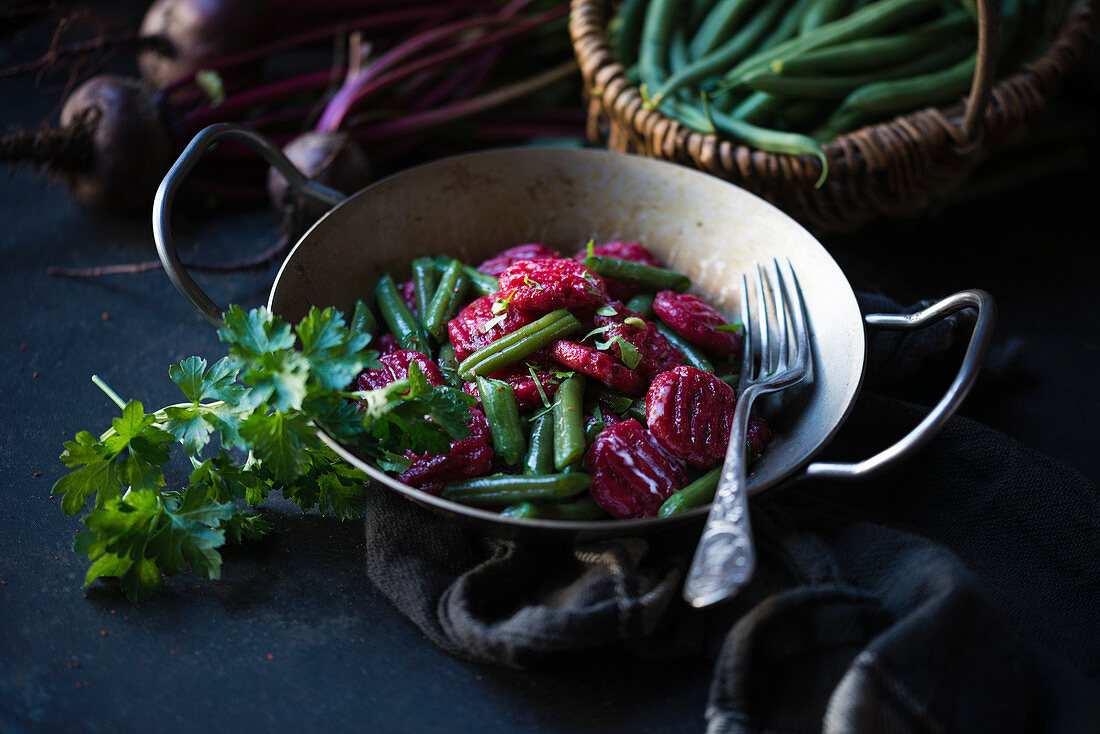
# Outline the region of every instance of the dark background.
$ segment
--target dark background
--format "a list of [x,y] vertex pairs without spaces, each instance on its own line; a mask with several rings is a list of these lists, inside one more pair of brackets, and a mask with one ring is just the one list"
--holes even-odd
[[[32,171],[0,176],[0,367],[3,414],[0,425],[0,731],[302,728],[307,729],[538,731],[700,731],[710,673],[708,661],[646,662],[616,651],[544,673],[519,673],[466,664],[440,653],[371,586],[362,567],[362,525],[296,514],[278,505],[266,511],[275,531],[262,543],[226,550],[222,582],[175,577],[150,602],[134,608],[107,584],[80,590],[86,563],[69,549],[80,521],[64,516],[49,489],[65,469],[57,458],[63,442],[82,429],[101,432],[118,411],[88,378],[97,373],[125,398],[141,399],[149,409],[177,400],[166,367],[191,354],[222,355],[215,335],[160,273],[68,280],[46,275],[47,266],[78,267],[154,258],[148,215],[122,219],[83,210],[61,186]],[[951,204],[919,220],[876,224],[858,234],[823,238],[857,288],[878,290],[908,303],[978,286],[995,295],[1000,312],[990,367],[961,412],[1077,469],[1094,482],[1100,474],[1100,410],[1094,362],[1100,354],[1095,293],[1098,206],[1095,143],[1068,141],[1059,150],[1078,150],[1057,173],[984,196]],[[219,263],[264,250],[276,237],[275,219],[263,209],[177,217],[183,257]],[[35,125],[56,115],[57,89],[21,79],[0,83],[0,125]],[[276,266],[254,273],[199,278],[216,302],[256,305],[264,301]],[[932,404],[957,364],[945,363],[896,391],[910,400]],[[40,28],[0,29],[0,64],[43,46]],[[1081,72],[1071,83],[1058,108],[1062,115],[1077,115],[1095,102],[1095,77]],[[105,8],[123,21],[141,15],[139,8]],[[1010,155],[998,170],[1021,172]]]

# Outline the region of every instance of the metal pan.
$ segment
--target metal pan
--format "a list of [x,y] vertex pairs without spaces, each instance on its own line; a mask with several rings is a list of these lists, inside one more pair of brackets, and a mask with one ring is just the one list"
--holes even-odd
[[[735,186],[695,170],[656,160],[592,150],[531,148],[489,151],[449,158],[398,173],[348,197],[305,179],[279,151],[255,131],[224,123],[200,131],[165,177],[154,202],[153,227],[159,254],[172,282],[210,322],[219,324],[222,310],[192,280],[178,257],[169,228],[171,204],[181,182],[207,147],[218,140],[233,139],[253,146],[297,188],[334,207],[298,241],[278,272],[267,303],[272,311],[295,323],[313,306],[335,306],[347,312],[372,289],[381,273],[406,274],[412,258],[443,253],[475,264],[505,248],[525,242],[538,242],[572,253],[590,239],[641,241],[674,269],[691,276],[694,290],[727,314],[737,313],[739,276],[756,262],[789,257],[802,283],[815,350],[811,381],[788,399],[771,420],[775,435],[747,485],[751,495],[800,476],[859,479],[913,455],[954,413],[974,381],[989,340],[994,314],[993,301],[978,290],[959,292],[917,315],[862,315],[843,272],[819,242],[792,219],[763,200]],[[964,308],[978,309],[973,336],[957,377],[926,419],[895,445],[864,462],[850,464],[811,462],[839,430],[858,394],[865,367],[865,325],[899,329],[915,329]],[[426,507],[499,536],[577,541],[650,532],[706,517],[707,506],[670,518],[576,522],[506,518],[484,510],[463,506],[405,486],[320,431],[321,439],[373,479]]]

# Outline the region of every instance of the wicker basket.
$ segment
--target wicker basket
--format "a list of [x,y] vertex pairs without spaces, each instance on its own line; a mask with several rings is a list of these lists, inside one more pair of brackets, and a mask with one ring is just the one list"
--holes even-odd
[[594,142],[605,143],[611,150],[637,153],[692,166],[730,181],[769,200],[817,233],[851,231],[876,218],[915,216],[937,198],[961,185],[979,164],[993,152],[1019,141],[1031,120],[1057,90],[1067,72],[1085,55],[1097,26],[1097,0],[1076,0],[1058,33],[1044,54],[1009,77],[993,83],[994,66],[988,62],[995,44],[993,1],[979,2],[979,60],[970,94],[954,106],[921,110],[840,136],[823,148],[831,167],[825,185],[814,189],[821,163],[811,157],[767,153],[690,129],[658,111],[644,109],[640,91],[626,79],[624,67],[612,56],[607,29],[614,7],[613,0],[573,0],[569,28],[588,94],[588,137]]

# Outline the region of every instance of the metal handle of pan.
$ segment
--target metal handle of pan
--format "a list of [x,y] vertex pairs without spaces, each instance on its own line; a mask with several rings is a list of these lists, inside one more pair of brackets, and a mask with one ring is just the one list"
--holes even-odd
[[988,347],[995,318],[995,303],[987,292],[975,289],[956,293],[917,313],[904,315],[892,314],[868,314],[863,318],[868,325],[886,329],[911,330],[921,328],[963,309],[972,308],[977,309],[977,317],[968,347],[957,375],[939,402],[919,424],[895,444],[866,460],[854,463],[814,462],[806,468],[806,477],[843,479],[867,477],[907,458],[928,443],[956,411],[976,381],[980,367]]
[[153,234],[160,260],[172,283],[188,300],[206,320],[218,327],[224,325],[221,316],[224,310],[215,303],[191,277],[179,256],[170,229],[172,203],[179,188],[206,150],[220,141],[232,140],[246,144],[261,155],[267,162],[284,176],[292,188],[330,206],[334,206],[346,198],[342,193],[308,178],[268,139],[250,128],[230,123],[221,123],[207,126],[194,137],[164,177],[155,196],[152,215]]

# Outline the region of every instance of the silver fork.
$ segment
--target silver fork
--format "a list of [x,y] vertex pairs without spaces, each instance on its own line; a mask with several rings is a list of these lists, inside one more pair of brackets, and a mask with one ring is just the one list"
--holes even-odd
[[[805,308],[798,279],[789,260],[784,271],[777,259],[767,270],[755,262],[756,318],[751,315],[748,278],[742,275],[741,320],[744,326],[744,341],[741,372],[741,391],[735,411],[726,458],[707,523],[696,551],[684,585],[684,598],[695,607],[704,607],[734,595],[749,579],[755,567],[756,557],[748,515],[746,438],[750,408],[759,396],[788,388],[803,380],[808,373],[812,358]],[[769,302],[775,315],[775,337],[772,341]]]

